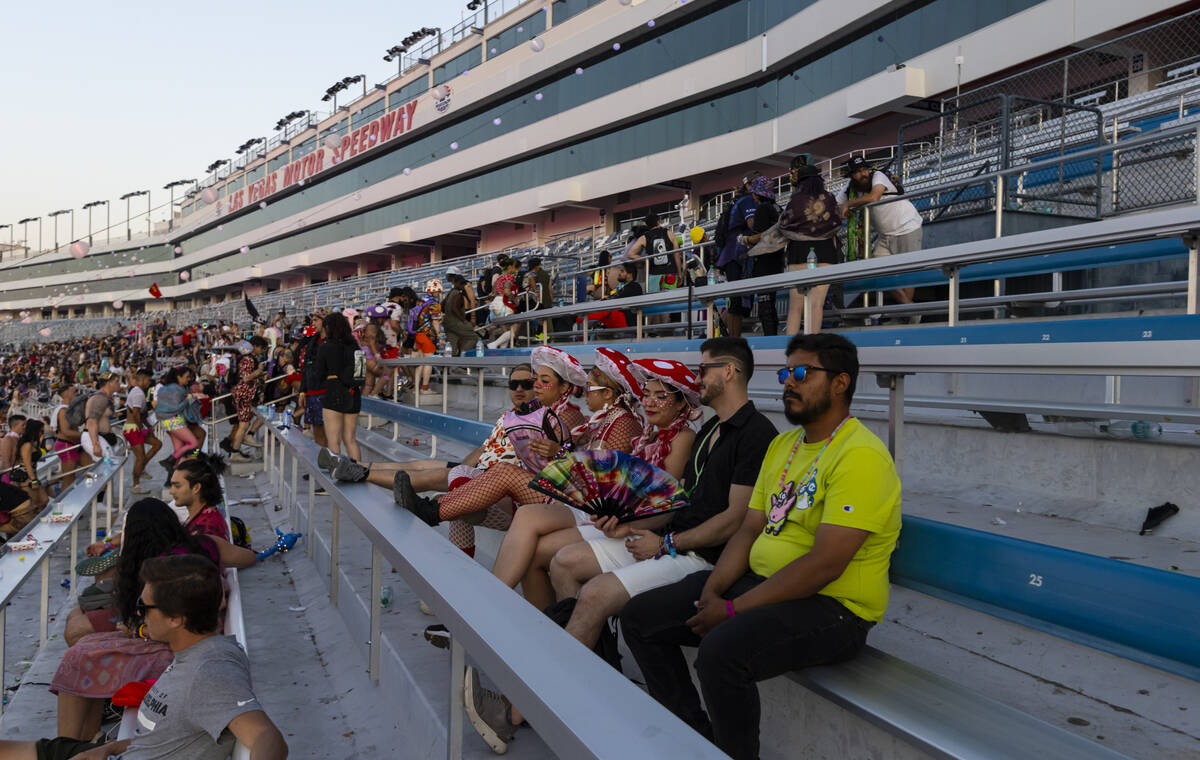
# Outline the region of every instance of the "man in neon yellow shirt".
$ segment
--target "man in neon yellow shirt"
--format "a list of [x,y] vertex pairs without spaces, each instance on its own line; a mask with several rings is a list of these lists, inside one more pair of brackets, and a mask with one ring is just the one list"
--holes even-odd
[[[629,601],[621,615],[622,630],[653,696],[736,760],[758,758],[760,708],[756,682],[804,667],[848,660],[864,646],[868,630],[883,617],[888,601],[888,567],[901,525],[899,476],[884,444],[849,413],[859,368],[856,346],[838,334],[795,335],[787,347],[788,367],[780,372],[786,418],[799,428],[775,437],[767,452],[741,528],[727,544],[713,570],[696,573],[675,584],[640,594]],[[704,712],[679,646],[699,646],[695,666],[708,710]]]

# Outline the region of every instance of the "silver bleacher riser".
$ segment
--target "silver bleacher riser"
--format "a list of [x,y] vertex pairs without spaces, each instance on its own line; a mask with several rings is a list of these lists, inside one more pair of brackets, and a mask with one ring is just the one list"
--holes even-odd
[[[390,562],[410,588],[433,608],[439,620],[455,633],[451,646],[451,695],[446,754],[452,760],[462,757],[462,679],[466,655],[521,707],[541,738],[560,758],[725,757],[723,753],[605,663],[594,656],[487,571],[406,511],[397,509],[389,492],[366,484],[340,484],[315,465],[318,446],[296,429],[281,430],[270,423],[263,465],[275,482],[290,474],[294,492],[298,468],[310,474],[310,487],[325,487],[331,499],[335,527],[342,514],[351,519],[373,545],[371,565],[369,668],[371,679],[379,681],[382,652],[380,595],[383,561]],[[292,524],[314,523],[295,514]],[[337,559],[333,559],[333,577],[338,578]],[[572,679],[562,678],[563,669],[571,671]],[[300,510],[299,500],[293,500],[291,508]],[[310,489],[309,518],[313,508]]]

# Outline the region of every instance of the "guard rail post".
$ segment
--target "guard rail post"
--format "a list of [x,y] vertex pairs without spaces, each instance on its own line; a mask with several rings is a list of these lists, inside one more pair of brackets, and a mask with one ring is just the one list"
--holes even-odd
[[448,374],[449,368],[445,366],[441,367],[442,397],[442,413],[444,414],[448,413]]
[[447,756],[449,760],[461,760],[462,754],[464,719],[465,712],[462,708],[464,697],[465,651],[457,637],[451,636],[450,647],[450,689],[449,712],[447,723],[448,736],[447,747]]
[[367,643],[369,647],[368,664],[369,679],[377,686],[380,680],[380,675],[382,647],[382,633],[381,629],[382,617],[382,555],[378,547],[372,542],[370,593],[368,604],[370,611],[370,638]]
[[952,327],[958,325],[959,321],[959,305],[960,295],[959,291],[960,281],[960,271],[958,267],[949,266],[942,269],[943,274],[948,278],[948,325]]
[[313,519],[316,495],[316,482],[310,473],[308,482],[309,484],[308,505],[305,529],[306,536],[307,556],[311,561],[314,557],[314,548],[313,544],[315,532]]
[[337,607],[339,598],[340,554],[340,506],[335,498],[331,502],[330,562],[330,592],[329,596],[331,605]]
[[477,419],[482,422],[484,411],[484,368],[480,367],[477,376]]
[[1188,258],[1187,295],[1186,314],[1196,314],[1198,310],[1198,279],[1200,279],[1200,238],[1194,236],[1184,240],[1189,247]]

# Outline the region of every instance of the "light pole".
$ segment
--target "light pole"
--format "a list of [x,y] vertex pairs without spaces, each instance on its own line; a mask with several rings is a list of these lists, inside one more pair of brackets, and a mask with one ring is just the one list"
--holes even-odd
[[177,187],[195,183],[196,179],[181,179],[166,184],[163,189],[170,190],[170,200],[168,226],[168,231],[173,230],[174,202],[174,189]]
[[54,220],[54,248],[56,252],[59,246],[58,239],[58,226],[57,217],[63,214],[73,213],[72,212],[64,209],[49,213],[48,216]]
[[118,199],[125,200],[127,205],[127,241],[131,241],[131,222],[130,199],[137,196],[146,195],[148,199],[149,204],[149,190],[142,190],[138,191],[132,191],[123,195]]
[[39,221],[39,249],[41,244],[40,217],[32,217],[30,218],[23,219],[18,222],[23,225],[23,234],[25,253],[25,257],[28,257],[30,249],[28,244],[27,223],[34,221]]
[[92,245],[92,209],[97,206],[102,205],[106,206],[106,216],[109,217],[106,221],[106,243],[110,242],[110,226],[107,221],[110,221],[109,202],[106,200],[98,200],[84,204],[82,208],[88,210],[88,237],[89,245]]
[[478,10],[482,5],[483,11],[483,23],[486,28],[488,21],[488,0],[471,0],[466,4],[467,9],[473,11]]
[[[4,224],[5,225],[0,225],[0,229],[8,228],[10,231],[10,252],[15,247],[13,241],[13,229],[12,225]],[[2,260],[2,254],[0,254],[0,260]]]
[[388,49],[383,57],[383,60],[389,62],[396,59],[398,66],[398,72],[397,77],[402,76],[403,70],[403,54],[407,52],[407,47],[402,45],[397,45]]

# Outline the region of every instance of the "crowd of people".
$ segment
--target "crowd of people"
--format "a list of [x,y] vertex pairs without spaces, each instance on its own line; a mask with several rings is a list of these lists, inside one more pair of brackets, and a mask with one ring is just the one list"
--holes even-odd
[[[473,284],[455,267],[421,291],[402,286],[369,308],[315,312],[295,321],[283,313],[249,324],[205,323],[176,328],[155,321],[106,336],[11,347],[0,359],[0,411],[8,426],[0,442],[0,531],[12,536],[91,466],[127,447],[133,458],[132,493],[146,497],[147,468],[161,449],[170,503],[143,497],[126,510],[120,532],[88,547],[80,574],[97,577],[66,620],[67,651],[50,687],[59,699],[57,738],[36,743],[0,742],[0,758],[214,757],[236,737],[263,757],[283,757],[287,746],[251,691],[245,654],[223,635],[221,568],[253,566],[261,557],[235,541],[220,510],[225,457],[201,452],[223,419],[230,428],[217,444],[233,462],[257,459],[263,404],[273,405],[322,445],[319,463],[342,482],[368,482],[391,490],[397,504],[432,526],[447,522],[450,542],[473,557],[478,528],[504,532],[492,573],[619,669],[618,626],[651,695],[734,758],[758,757],[758,681],[798,668],[853,657],[887,607],[887,567],[900,528],[900,482],[885,445],[848,413],[859,373],[856,347],[833,333],[798,334],[806,319],[820,321],[821,292],[807,315],[794,297],[786,318],[788,366],[777,373],[789,430],[781,434],[748,398],[755,357],[739,330],[751,304],[736,298],[726,313],[726,335],[704,341],[695,367],[664,359],[631,359],[613,348],[598,348],[590,368],[557,347],[539,345],[506,373],[510,405],[482,444],[460,461],[366,462],[355,436],[364,395],[397,400],[410,389],[430,390],[430,366],[391,368],[386,359],[511,346],[525,326],[489,327],[486,319],[548,307],[554,288],[540,261],[503,258]],[[812,166],[793,162],[791,202],[780,211],[765,177],[747,177],[719,228],[714,264],[732,280],[861,256],[865,242],[856,209],[896,189],[889,176],[855,160],[849,167],[850,187],[834,198]],[[651,215],[610,270],[614,291],[597,282],[592,297],[623,297],[677,287],[688,277],[680,244]],[[670,509],[599,514],[537,485],[554,463],[570,459],[571,468],[612,468],[632,483],[634,503],[664,481],[679,488]],[[472,724],[495,751],[503,752],[525,722],[519,706],[483,686],[478,671],[467,669],[463,703]],[[106,704],[128,683],[147,683],[138,735],[130,742],[97,742]],[[880,236],[874,255],[908,251],[920,246],[920,221],[898,205],[870,222]],[[778,331],[774,292],[758,294],[759,320],[768,335]],[[679,647],[697,646],[698,693]],[[433,623],[424,638],[446,647],[449,631]],[[650,467],[659,479],[634,478],[627,468]],[[631,315],[616,309],[602,318],[629,324]]]
[[[367,462],[324,449],[318,461],[339,481],[391,488],[396,503],[431,526],[447,523],[451,542],[474,557],[476,530],[481,527],[505,532],[492,572],[588,647],[620,669],[612,618],[618,623],[651,695],[734,758],[757,758],[759,745],[757,681],[810,665],[832,663],[854,656],[888,605],[888,563],[900,530],[900,481],[886,446],[848,412],[858,378],[857,350],[841,335],[822,333],[791,338],[785,368],[777,372],[787,419],[795,428],[782,433],[749,400],[747,388],[755,369],[753,352],[743,338],[721,337],[705,340],[694,368],[670,359],[631,359],[609,347],[597,348],[590,369],[559,348],[538,345],[506,375],[511,408],[499,417],[486,441],[460,461]],[[678,485],[684,502],[666,511],[600,515],[536,486],[563,459],[603,481],[614,460],[642,496],[665,481]],[[467,669],[463,703],[472,724],[495,752],[504,752],[525,720],[518,705],[482,686],[478,672]],[[679,647],[698,646],[697,668],[703,704]],[[449,631],[435,623],[424,631],[427,641],[447,647]],[[662,473],[658,480],[645,478],[633,459]],[[700,426],[704,406],[713,414]],[[574,405],[582,395],[586,412]]]

